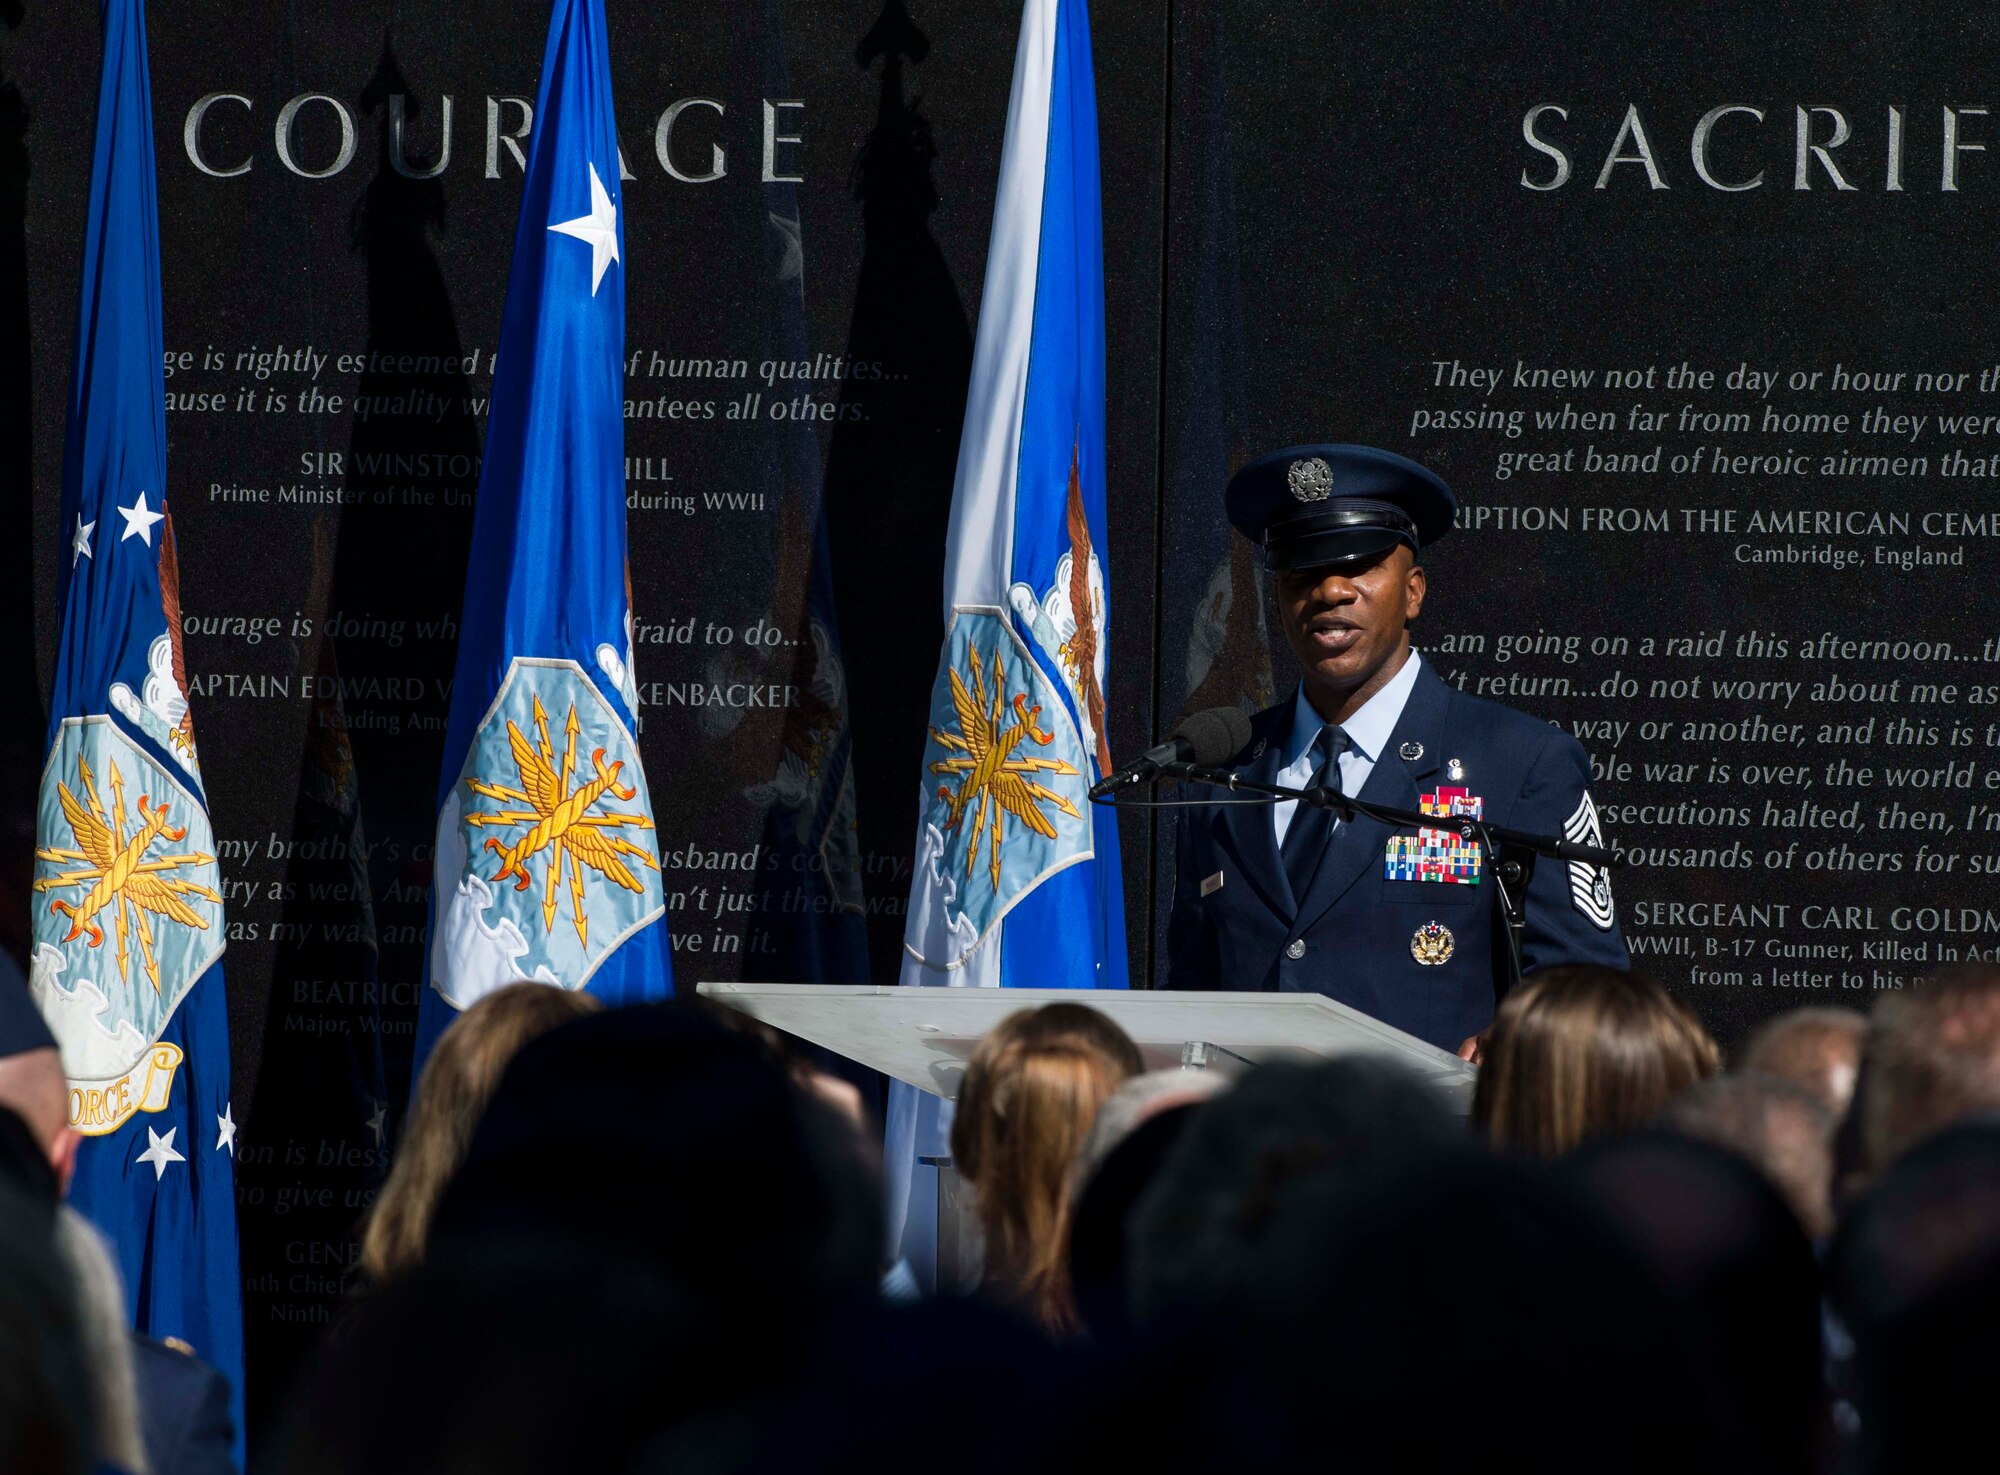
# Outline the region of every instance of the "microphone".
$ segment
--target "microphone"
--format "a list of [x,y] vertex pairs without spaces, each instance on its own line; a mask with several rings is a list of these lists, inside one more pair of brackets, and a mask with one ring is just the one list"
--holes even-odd
[[1223,764],[1248,744],[1250,737],[1249,719],[1236,707],[1217,707],[1193,713],[1181,722],[1170,739],[1151,748],[1091,787],[1089,797],[1096,799],[1152,777],[1167,766],[1176,764],[1213,767]]

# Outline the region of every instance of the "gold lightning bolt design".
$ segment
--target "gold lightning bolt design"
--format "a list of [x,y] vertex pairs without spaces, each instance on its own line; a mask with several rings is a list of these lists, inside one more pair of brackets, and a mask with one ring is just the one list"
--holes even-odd
[[189,896],[220,904],[221,896],[208,886],[178,873],[183,869],[214,865],[214,857],[204,852],[152,854],[156,841],[178,842],[186,838],[187,826],[171,826],[166,801],[153,806],[147,794],[137,796],[137,827],[130,827],[125,800],[125,780],[114,758],[108,765],[112,802],[107,810],[100,797],[96,779],[86,759],[77,758],[81,801],[66,783],[58,782],[59,806],[72,831],[73,847],[40,847],[35,859],[64,867],[57,874],[37,877],[31,885],[36,893],[73,889],[83,892],[79,899],[52,898],[49,910],[71,919],[65,943],[84,935],[92,949],[103,943],[102,913],[110,911],[116,936],[116,958],[121,978],[130,986],[131,934],[137,931],[143,970],[158,994],[162,988],[152,916],[184,926],[206,931],[210,923],[187,903]]
[[510,749],[517,771],[517,784],[508,786],[473,776],[465,781],[472,793],[513,807],[468,812],[464,821],[471,826],[529,826],[512,844],[489,836],[484,847],[500,856],[500,867],[489,880],[514,878],[517,890],[527,890],[534,882],[527,863],[546,849],[549,853],[543,877],[542,913],[546,932],[552,933],[565,871],[571,915],[580,945],[587,943],[588,921],[583,871],[586,867],[633,894],[644,888],[622,855],[658,873],[659,864],[646,849],[617,833],[620,829],[651,830],[654,822],[641,812],[593,811],[610,798],[628,802],[637,796],[637,788],[616,782],[623,760],[606,763],[602,747],[590,754],[593,777],[574,785],[580,723],[573,703],[564,726],[565,748],[559,763],[551,738],[548,716],[538,694],[531,710],[537,739],[532,742],[511,719],[507,725]]
[[[929,736],[951,755],[928,765],[933,776],[956,778],[957,785],[940,784],[935,796],[947,806],[947,829],[958,830],[969,812],[974,820],[966,867],[970,877],[984,839],[988,850],[990,875],[996,891],[999,885],[1004,822],[1009,815],[1050,840],[1056,838],[1055,824],[1043,811],[1044,803],[1072,818],[1081,818],[1071,799],[1037,781],[1034,775],[1078,776],[1078,769],[1060,759],[1015,755],[1024,740],[1046,747],[1054,742],[1054,732],[1037,727],[1041,705],[1029,706],[1025,693],[1005,696],[997,647],[992,657],[992,681],[989,695],[986,668],[976,647],[968,647],[968,680],[955,668],[949,671],[957,731],[932,727]],[[1002,728],[1002,714],[1011,707],[1017,721]]]

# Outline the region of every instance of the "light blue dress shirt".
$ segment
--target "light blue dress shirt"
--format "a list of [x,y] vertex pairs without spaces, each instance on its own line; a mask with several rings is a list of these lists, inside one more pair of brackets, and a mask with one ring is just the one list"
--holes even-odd
[[[1342,793],[1351,796],[1358,795],[1395,729],[1421,668],[1421,659],[1414,647],[1398,672],[1347,721],[1341,724],[1349,737],[1349,746],[1339,759]],[[1326,723],[1309,701],[1302,683],[1296,695],[1294,716],[1285,754],[1287,761],[1274,779],[1278,785],[1305,788],[1312,778],[1315,758],[1313,743]],[[1281,849],[1298,801],[1282,801],[1273,806],[1273,825]]]

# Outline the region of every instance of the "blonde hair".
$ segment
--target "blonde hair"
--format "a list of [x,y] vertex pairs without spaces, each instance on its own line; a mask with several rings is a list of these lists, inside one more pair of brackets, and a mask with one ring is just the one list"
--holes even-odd
[[427,1060],[390,1174],[371,1209],[362,1234],[360,1266],[372,1284],[381,1284],[421,1263],[434,1215],[446,1187],[463,1160],[474,1131],[510,1060],[532,1039],[604,1007],[595,996],[538,982],[515,982],[475,1002],[444,1030]]
[[1078,1325],[1066,1260],[1071,1207],[1066,1186],[1072,1165],[1104,1101],[1144,1067],[1137,1045],[1103,1014],[1080,1004],[1056,1003],[1010,1015],[977,1044],[963,1081],[951,1136],[955,1166],[973,1186],[975,1204],[985,1234],[988,1283],[1055,1334],[1069,1333]]
[[1676,1093],[1720,1070],[1720,1049],[1691,1013],[1645,975],[1597,966],[1575,965],[1549,968],[1532,975],[1502,1002],[1485,1050],[1474,1100],[1474,1120],[1497,1146],[1553,1157],[1590,1138],[1639,1126],[1653,1120]]

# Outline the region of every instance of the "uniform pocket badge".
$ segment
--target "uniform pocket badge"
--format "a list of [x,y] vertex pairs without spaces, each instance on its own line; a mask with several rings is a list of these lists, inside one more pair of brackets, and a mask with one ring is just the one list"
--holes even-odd
[[1433,920],[1416,930],[1411,941],[1411,952],[1417,963],[1426,966],[1439,966],[1447,962],[1454,952],[1455,939],[1450,929]]
[[1224,883],[1224,873],[1220,871],[1203,879],[1200,884],[1200,895],[1204,898],[1221,889]]

